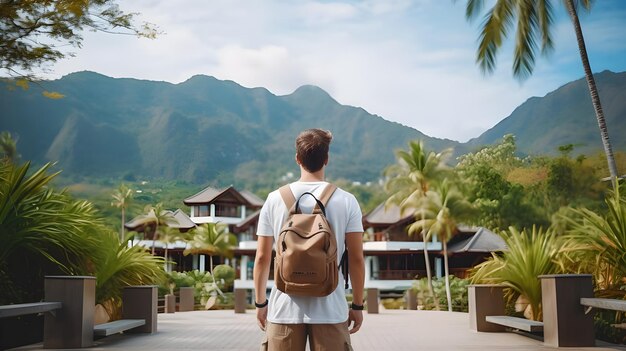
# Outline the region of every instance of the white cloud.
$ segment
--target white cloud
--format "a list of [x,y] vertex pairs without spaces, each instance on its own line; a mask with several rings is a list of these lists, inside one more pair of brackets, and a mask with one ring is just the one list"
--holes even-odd
[[258,49],[243,48],[238,46],[227,46],[217,51],[217,66],[212,72],[219,78],[229,79],[248,87],[264,87],[277,94],[288,94],[311,78],[306,75],[306,67],[296,58],[292,57],[287,48],[276,46],[265,46]]
[[[463,2],[428,0],[297,1],[269,0],[187,0],[183,2],[166,0],[137,0],[120,4],[124,10],[141,13],[141,20],[156,23],[166,33],[155,40],[149,40],[86,32],[83,48],[78,50],[75,58],[61,61],[54,67],[56,76],[87,69],[112,76],[181,82],[196,74],[206,74],[233,81],[248,87],[262,86],[279,95],[291,93],[300,85],[315,84],[326,90],[341,103],[362,107],[370,112],[415,128],[431,136],[464,140],[475,137],[498,122],[531,96],[541,96],[583,75],[570,21],[560,8],[554,33],[556,50],[550,58],[538,57],[535,74],[522,84],[511,77],[511,45],[508,41],[498,57],[498,69],[491,77],[483,77],[474,62],[480,20],[470,24],[465,21]],[[582,17],[587,42],[594,55],[603,55],[593,70],[626,70],[626,32],[622,30],[626,19],[623,0],[596,2],[593,12]]]
[[348,20],[353,18],[358,15],[358,9],[354,6],[350,4],[338,2],[321,2],[314,1],[310,2],[307,2],[298,7],[298,14],[303,20],[309,24],[324,25],[334,22]]

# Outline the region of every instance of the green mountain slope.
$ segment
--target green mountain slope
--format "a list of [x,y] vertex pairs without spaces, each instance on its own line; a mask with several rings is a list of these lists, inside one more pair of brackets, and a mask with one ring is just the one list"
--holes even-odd
[[63,93],[65,98],[57,100],[42,98],[38,88],[0,92],[2,111],[0,130],[7,130],[19,136],[19,151],[24,158],[41,162],[54,159],[67,174],[114,176],[130,173],[140,176],[185,180],[204,183],[213,179],[229,182],[244,181],[273,182],[288,171],[295,172],[293,141],[298,132],[306,128],[318,127],[331,130],[335,137],[331,150],[333,159],[329,168],[329,177],[365,181],[377,180],[384,168],[395,161],[393,150],[405,147],[409,140],[423,138],[428,147],[438,150],[453,146],[459,153],[465,149],[457,142],[428,137],[418,131],[370,114],[360,108],[341,105],[320,88],[307,85],[286,96],[277,96],[262,88],[247,89],[231,81],[222,81],[206,76],[195,76],[180,84],[129,79],[115,79],[91,72],[79,72],[45,83],[46,89]]
[[[199,75],[179,84],[131,79],[115,79],[91,72],[77,72],[54,81],[43,82],[46,89],[64,94],[64,99],[53,100],[42,97],[40,89],[35,86],[28,90],[0,91],[0,130],[8,130],[19,137],[18,149],[23,158],[37,162],[58,161],[65,174],[113,177],[131,173],[137,176],[200,182],[276,184],[286,172],[295,172],[293,139],[302,129],[315,127],[331,130],[335,137],[331,148],[332,158],[328,171],[329,177],[363,181],[376,181],[386,166],[395,162],[393,150],[406,147],[409,140],[421,138],[429,148],[437,151],[453,146],[456,156],[496,142],[506,133],[516,134],[519,151],[525,154],[555,154],[559,145],[576,144],[576,153],[594,153],[602,150],[598,128],[585,82],[581,79],[567,84],[543,97],[532,97],[490,130],[464,144],[449,140],[429,137],[416,130],[371,114],[361,108],[341,105],[322,89],[314,86],[304,86],[286,96],[277,96],[263,88],[246,88],[232,82]],[[626,151],[626,73],[604,72],[595,75],[615,151]]]
[[[580,79],[565,85],[543,97],[532,97],[513,111],[511,115],[478,137],[469,141],[468,146],[473,149],[479,146],[494,143],[504,135],[510,133],[516,134],[518,149],[525,154],[556,154],[559,146],[569,144],[574,144],[576,153],[592,154],[603,149],[598,126],[587,85],[585,79]],[[626,151],[626,72],[618,73],[605,71],[594,75],[603,107],[605,118],[614,150]]]

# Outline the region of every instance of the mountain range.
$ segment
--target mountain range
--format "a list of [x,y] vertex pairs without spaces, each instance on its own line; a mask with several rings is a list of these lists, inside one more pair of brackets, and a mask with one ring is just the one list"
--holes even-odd
[[[37,162],[58,161],[65,174],[114,177],[132,174],[137,176],[184,180],[198,183],[251,181],[261,183],[298,170],[294,163],[293,143],[298,131],[314,127],[332,130],[334,137],[328,174],[332,178],[343,178],[361,182],[377,180],[385,167],[395,162],[394,150],[406,147],[409,140],[422,139],[428,148],[436,151],[451,147],[457,156],[495,142],[507,133],[515,133],[520,153],[527,154],[553,154],[559,145],[574,144],[577,152],[593,153],[601,150],[600,136],[585,81],[581,79],[567,84],[543,97],[530,98],[494,127],[466,143],[428,136],[413,128],[388,121],[361,108],[341,105],[322,89],[314,86],[302,86],[289,95],[277,96],[263,88],[245,88],[232,81],[222,81],[209,76],[197,75],[179,84],[123,78],[118,79],[91,72],[76,72],[57,80],[40,82],[45,89],[63,94],[61,99],[44,98],[37,87],[0,91],[0,131],[9,131],[18,137],[18,151],[24,159]],[[595,75],[615,151],[626,150],[626,74],[606,71]]]

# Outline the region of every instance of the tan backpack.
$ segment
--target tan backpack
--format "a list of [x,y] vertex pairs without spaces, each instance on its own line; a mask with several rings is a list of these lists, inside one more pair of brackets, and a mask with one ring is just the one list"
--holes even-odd
[[[288,184],[278,189],[289,211],[288,216],[281,230],[276,243],[275,274],[275,284],[279,290],[290,295],[320,297],[329,295],[337,288],[338,280],[337,243],[335,235],[326,217],[325,206],[336,189],[336,185],[328,184],[318,200],[313,194],[307,192],[303,194],[296,200]],[[299,203],[303,196],[312,196],[317,203],[311,214],[302,213],[299,207]]]

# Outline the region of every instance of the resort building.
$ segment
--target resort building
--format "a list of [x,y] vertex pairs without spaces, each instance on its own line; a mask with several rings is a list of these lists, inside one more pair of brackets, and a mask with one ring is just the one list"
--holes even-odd
[[[186,232],[200,224],[207,223],[226,223],[230,232],[236,234],[239,243],[253,241],[259,213],[264,201],[249,191],[238,191],[233,186],[222,189],[208,187],[197,193],[183,200],[184,204],[190,207],[190,215],[185,214],[182,210],[169,211],[175,220],[167,226],[178,229],[182,232]],[[173,269],[179,271],[186,271],[196,269],[203,271],[208,270],[208,263],[205,255],[194,255],[184,256],[183,252],[187,246],[186,241],[178,240],[167,245],[169,259],[175,262]],[[142,245],[151,249],[154,244],[156,254],[164,255],[166,244],[160,240],[153,241],[155,231],[154,224],[150,223],[146,224],[145,215],[136,217],[125,224],[126,229],[142,233],[142,235],[133,241],[133,245]],[[214,264],[224,263],[220,257],[214,257]],[[237,264],[237,258],[232,262],[226,262],[232,264]]]
[[[412,220],[412,215],[400,216],[399,207],[392,207],[387,208],[382,204],[363,217],[365,233],[363,246],[365,258],[365,288],[377,288],[382,291],[403,291],[412,286],[414,279],[426,277],[424,254],[424,246],[427,248],[431,268],[435,277],[442,277],[444,273],[442,244],[435,235],[430,242],[425,243],[420,235],[410,237],[405,229]],[[505,242],[501,237],[483,227],[461,227],[459,231],[448,243],[449,265],[450,273],[464,279],[471,268],[487,259],[493,252],[505,249]],[[235,282],[235,288],[253,289],[252,273],[257,241],[239,241],[239,246],[235,251],[235,256],[239,259],[238,278]],[[268,286],[272,285],[273,272],[271,272]]]
[[[386,207],[382,204],[363,216],[364,232],[364,251],[366,266],[366,288],[377,288],[383,291],[402,291],[412,286],[414,279],[426,276],[424,250],[426,246],[433,275],[440,278],[444,273],[442,245],[436,235],[426,243],[420,235],[408,235],[406,228],[412,221],[412,215],[401,216],[398,206]],[[252,273],[256,248],[256,232],[260,210],[264,201],[249,191],[239,191],[232,187],[221,189],[208,187],[182,201],[190,208],[189,216],[179,209],[171,213],[178,223],[169,225],[183,232],[203,223],[228,223],[229,231],[237,236],[238,242],[233,259],[214,258],[214,264],[226,263],[234,267],[236,271],[235,288],[253,289]],[[467,276],[468,270],[488,258],[493,252],[505,249],[504,240],[485,228],[462,227],[448,243],[449,264],[450,274],[463,278]],[[179,271],[198,269],[203,271],[208,269],[208,261],[205,255],[194,255],[184,256],[183,252],[187,245],[183,240],[168,244],[168,258],[176,263],[173,269]],[[165,243],[159,241],[153,242],[154,228],[146,224],[141,215],[125,224],[127,229],[143,233],[143,238],[136,239],[134,243],[151,248],[154,244],[156,254],[164,255]],[[273,271],[268,286],[272,285]]]

